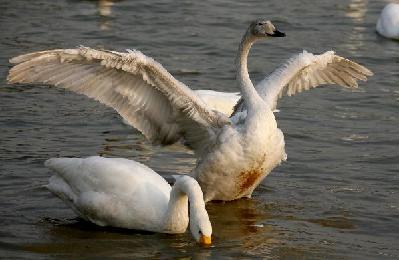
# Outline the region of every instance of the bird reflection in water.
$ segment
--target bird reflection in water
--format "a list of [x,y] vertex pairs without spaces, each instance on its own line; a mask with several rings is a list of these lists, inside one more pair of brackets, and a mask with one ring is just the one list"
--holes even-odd
[[114,1],[112,0],[99,0],[98,3],[98,10],[100,15],[103,16],[111,16],[112,10],[111,6],[112,7],[114,3]]
[[123,0],[95,0],[89,2],[96,2],[97,8],[97,12],[100,17],[100,25],[99,25],[101,30],[108,30],[110,29],[113,16],[112,15],[112,7],[113,7],[115,3],[122,1]]
[[269,211],[267,206],[263,201],[254,198],[250,199],[241,199],[229,202],[208,202],[207,209],[210,215],[213,228],[214,240],[216,246],[221,247],[236,247],[246,255],[257,255],[262,251],[265,256],[271,253],[275,246],[279,245],[279,234],[272,226],[265,223],[273,217],[273,213]]
[[98,11],[101,17],[100,18],[100,29],[103,30],[109,30],[111,26],[112,10],[112,6],[113,6],[115,1],[113,0],[99,0],[97,5]]
[[349,4],[347,9],[345,13],[346,16],[352,19],[353,19],[353,21],[360,23],[364,22],[364,19],[368,9],[368,0],[351,0]]
[[348,42],[344,44],[346,48],[350,51],[352,55],[356,55],[359,49],[361,49],[364,45],[364,34],[366,30],[365,23],[364,25],[366,15],[368,10],[368,0],[351,0],[345,12],[345,16],[351,18],[353,22],[353,27],[352,31],[348,36]]
[[[160,234],[151,232],[109,227],[101,227],[86,221],[77,217],[73,219],[54,219],[46,218],[42,220],[40,224],[43,228],[47,228],[47,234],[51,241],[43,243],[29,243],[21,246],[23,250],[36,253],[53,255],[54,254],[72,257],[81,256],[92,257],[119,257],[124,256],[124,258],[138,256],[144,253],[137,250],[142,246],[149,248],[155,239],[162,244],[167,240],[166,234]],[[188,234],[187,239],[190,239]]]

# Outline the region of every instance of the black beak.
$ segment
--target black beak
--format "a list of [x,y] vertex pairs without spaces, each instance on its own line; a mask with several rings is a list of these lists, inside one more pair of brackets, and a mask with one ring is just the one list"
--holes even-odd
[[285,33],[281,32],[277,30],[274,30],[272,34],[268,34],[269,36],[274,37],[285,37]]

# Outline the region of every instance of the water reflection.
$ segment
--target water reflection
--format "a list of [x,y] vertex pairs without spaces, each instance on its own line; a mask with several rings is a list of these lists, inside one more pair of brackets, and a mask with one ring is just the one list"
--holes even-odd
[[330,227],[340,229],[354,229],[355,227],[352,220],[348,218],[342,216],[338,216],[336,217],[331,217],[323,219],[308,219],[307,221],[311,223],[317,224],[323,227]]
[[[291,204],[267,204],[259,198],[243,199],[231,202],[211,202],[206,205],[212,222],[213,230],[213,245],[209,248],[203,248],[194,241],[189,231],[183,234],[172,235],[125,229],[101,227],[77,218],[67,219],[61,219],[43,218],[38,225],[50,242],[29,243],[21,245],[21,249],[31,252],[50,255],[97,257],[139,257],[174,258],[178,257],[204,259],[227,256],[237,256],[242,257],[261,256],[265,259],[301,257],[308,255],[318,256],[325,253],[323,246],[317,243],[305,245],[301,242],[301,233],[312,233],[308,228],[316,228],[320,233],[327,232],[332,228],[343,230],[349,230],[354,228],[353,221],[344,214],[322,218],[303,218],[292,215],[291,210],[296,206]],[[298,236],[287,237],[293,229]],[[296,223],[311,223],[300,226]],[[324,245],[330,241],[323,240]],[[284,228],[290,227],[289,232]],[[325,236],[321,235],[320,240]]]
[[51,242],[26,244],[21,247],[27,251],[41,254],[71,256],[83,256],[120,257],[160,257],[164,258],[181,257],[192,257],[200,259],[207,259],[219,254],[221,250],[228,248],[230,253],[235,252],[241,255],[261,255],[265,257],[271,254],[273,249],[280,243],[278,234],[271,225],[264,224],[272,215],[269,208],[260,201],[244,199],[229,203],[221,202],[214,202],[206,205],[211,218],[213,229],[214,243],[211,248],[203,248],[196,244],[188,230],[185,234],[173,235],[115,228],[104,228],[78,218],[70,219],[59,219],[45,218],[41,220],[39,224],[49,238]]
[[101,16],[111,16],[112,11],[111,7],[113,6],[115,1],[113,0],[99,0],[98,3],[98,10]]
[[142,162],[148,161],[152,156],[155,152],[152,145],[148,141],[144,139],[144,137],[137,133],[138,134],[121,135],[117,135],[113,134],[105,137],[104,142],[101,149],[97,154],[101,156],[112,157],[121,157],[130,158]]
[[165,248],[169,248],[169,251],[175,252],[174,248],[191,246],[192,237],[188,234],[169,235],[150,232],[108,227],[100,227],[96,225],[78,218],[72,219],[54,219],[46,218],[41,221],[41,225],[43,229],[47,230],[46,235],[52,241],[47,243],[38,243],[26,244],[22,246],[24,250],[31,252],[51,255],[101,257],[137,257],[154,256],[158,254],[162,254]]
[[279,233],[270,225],[266,222],[271,219],[273,214],[262,201],[258,201],[254,199],[242,199],[230,202],[212,202],[207,204],[207,209],[210,214],[213,227],[215,245],[219,247],[238,247],[241,252],[250,255],[258,255],[260,254],[264,256],[269,255],[272,250],[279,242]]
[[348,41],[344,45],[347,50],[352,54],[350,55],[356,55],[359,49],[365,46],[365,39],[364,34],[366,30],[365,23],[364,25],[366,15],[368,10],[368,0],[351,0],[351,1],[346,10],[345,15],[350,18],[351,18],[354,24],[351,32],[348,37]]
[[99,24],[100,29],[105,31],[110,29],[112,25],[113,16],[112,12],[112,8],[115,4],[116,3],[121,1],[123,0],[88,0],[91,2],[96,2],[97,10],[98,15],[99,13],[100,22],[100,26]]
[[347,9],[345,13],[347,17],[352,18],[354,22],[360,23],[364,22],[364,19],[368,9],[367,10],[368,4],[368,0],[352,0],[349,4]]
[[117,2],[119,1],[117,0],[99,0],[97,5],[98,11],[101,16],[100,27],[101,30],[109,30],[111,26],[112,16],[112,7],[116,1]]

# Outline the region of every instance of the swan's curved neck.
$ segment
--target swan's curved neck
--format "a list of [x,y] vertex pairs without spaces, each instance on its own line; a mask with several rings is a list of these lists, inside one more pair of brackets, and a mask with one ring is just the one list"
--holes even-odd
[[192,182],[188,182],[179,178],[174,185],[172,189],[170,194],[170,198],[167,210],[164,217],[163,228],[165,232],[174,233],[180,233],[184,232],[187,228],[189,223],[188,206],[188,200],[190,200],[190,214],[196,211],[199,203],[203,202],[203,193],[196,190],[197,187],[189,184]]
[[247,31],[243,37],[239,46],[238,53],[235,63],[236,63],[237,79],[240,85],[241,90],[243,98],[249,110],[254,104],[255,104],[261,100],[261,99],[254,87],[250,79],[248,71],[247,62],[248,57],[250,49],[253,43],[257,40],[255,36],[253,36]]

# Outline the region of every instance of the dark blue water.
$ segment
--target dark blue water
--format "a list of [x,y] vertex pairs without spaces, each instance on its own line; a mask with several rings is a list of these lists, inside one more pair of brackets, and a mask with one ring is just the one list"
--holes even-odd
[[[189,257],[201,258],[236,257],[322,259],[399,259],[399,118],[399,43],[382,38],[375,34],[375,22],[386,1],[348,0],[330,1],[260,1],[119,1],[112,3],[94,1],[58,0],[17,1],[1,0],[0,5],[0,251],[0,256],[7,259],[15,258],[96,257],[123,258],[154,257],[158,258]],[[249,62],[252,80],[257,81],[291,56],[305,49],[315,53],[331,49],[370,68],[376,75],[355,91],[328,86],[279,100],[278,122],[286,137],[287,161],[273,171],[255,191],[252,200],[207,204],[214,230],[214,246],[207,249],[199,247],[189,234],[170,235],[100,228],[77,219],[73,212],[44,188],[50,173],[42,164],[47,158],[61,156],[82,157],[96,154],[132,158],[148,165],[163,175],[189,172],[195,163],[192,153],[179,145],[164,148],[151,146],[137,131],[125,125],[113,110],[83,96],[46,86],[7,85],[5,78],[10,67],[8,58],[27,52],[57,48],[71,48],[81,44],[115,50],[138,49],[159,61],[180,80],[195,89],[211,89],[225,91],[238,91],[234,79],[234,58],[238,43],[249,21],[259,17],[271,19],[288,37],[255,44]]]

